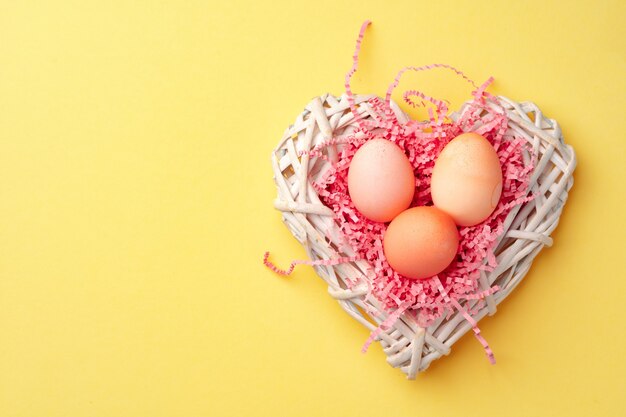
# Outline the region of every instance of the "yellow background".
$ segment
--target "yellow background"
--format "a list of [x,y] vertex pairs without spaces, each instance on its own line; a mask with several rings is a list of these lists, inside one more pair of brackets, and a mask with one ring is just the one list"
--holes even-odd
[[[617,416],[626,414],[624,234],[626,11],[623,1],[384,2],[292,1],[11,1],[0,2],[0,416],[416,416]],[[523,284],[482,327],[500,363],[490,367],[479,344],[468,335],[414,383],[387,365],[377,344],[365,356],[359,353],[368,331],[345,315],[310,268],[301,266],[291,278],[277,277],[261,266],[262,253],[269,248],[280,266],[305,255],[271,206],[275,193],[269,157],[285,129],[313,96],[326,92],[340,94],[360,23],[367,17],[375,21],[366,36],[361,67],[354,80],[355,91],[383,94],[396,71],[404,65],[443,62],[458,66],[479,82],[492,75],[497,79],[491,91],[519,100],[534,100],[546,114],[557,119],[580,158],[573,189],[552,247],[541,254]],[[420,89],[458,105],[468,97],[468,86],[450,74],[408,74],[400,87]]]

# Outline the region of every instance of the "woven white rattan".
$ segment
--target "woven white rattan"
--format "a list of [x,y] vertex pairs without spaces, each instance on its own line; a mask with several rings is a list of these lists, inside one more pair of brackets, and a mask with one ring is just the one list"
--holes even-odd
[[[552,245],[551,234],[556,227],[573,181],[572,175],[576,164],[575,154],[572,148],[564,143],[561,131],[556,121],[545,117],[535,104],[528,102],[518,103],[503,97],[497,97],[498,103],[488,100],[487,104],[493,106],[499,105],[505,109],[509,120],[509,125],[505,136],[523,138],[535,152],[526,152],[526,162],[534,164],[528,192],[535,195],[532,200],[513,209],[505,221],[505,229],[495,249],[498,265],[494,271],[481,273],[480,282],[482,290],[498,284],[500,290],[488,297],[473,318],[477,321],[496,312],[496,306],[510,294],[526,275],[535,257],[543,247]],[[341,237],[331,209],[323,205],[311,183],[330,168],[330,162],[322,158],[312,157],[305,153],[322,142],[355,133],[357,126],[345,96],[337,97],[327,94],[313,99],[287,130],[272,155],[274,177],[278,190],[278,196],[274,203],[290,231],[304,247],[311,260],[333,259],[355,255],[339,251]],[[389,330],[382,332],[378,338],[391,366],[401,369],[411,379],[430,365],[432,361],[448,354],[452,345],[472,327],[460,313],[456,312],[447,319],[443,317],[427,328],[420,327],[412,313],[404,313]],[[318,274],[328,285],[328,290],[346,312],[370,330],[374,330],[388,315],[374,299],[366,300],[368,261],[362,260],[335,265],[314,267]],[[366,120],[375,114],[368,100],[374,96],[355,96],[356,107],[362,118]],[[392,101],[392,107],[401,123],[410,119]],[[467,104],[450,116],[454,120],[468,108]],[[356,278],[359,284],[349,289],[346,280]],[[336,153],[331,147],[328,154],[331,161]],[[466,307],[471,308],[479,301],[468,301]],[[378,311],[378,316],[372,316],[368,311]]]

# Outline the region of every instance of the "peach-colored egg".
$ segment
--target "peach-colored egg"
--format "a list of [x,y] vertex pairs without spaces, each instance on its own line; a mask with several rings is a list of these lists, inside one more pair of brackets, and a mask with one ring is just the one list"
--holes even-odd
[[431,181],[431,193],[434,205],[451,216],[458,226],[473,226],[486,220],[494,210],[498,203],[502,190],[502,171],[498,156],[492,145],[481,135],[474,133],[464,133],[453,139],[441,152],[435,163]]
[[385,233],[383,241],[383,247],[386,258],[392,268],[401,275],[414,279],[422,279],[429,278],[439,273],[448,267],[455,257],[459,246],[459,233],[452,218],[437,208],[429,206],[412,207],[398,215],[389,225]]
[[361,146],[352,158],[348,173],[348,188],[350,196],[357,209],[366,217],[371,220],[381,222],[386,222],[391,220],[410,205],[415,191],[415,179],[412,166],[401,148],[392,142],[385,139],[372,139]]

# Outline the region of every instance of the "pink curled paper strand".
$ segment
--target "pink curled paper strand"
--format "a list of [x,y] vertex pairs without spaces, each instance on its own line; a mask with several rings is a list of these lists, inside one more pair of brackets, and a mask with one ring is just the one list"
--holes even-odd
[[392,327],[404,312],[410,307],[410,301],[405,301],[378,326],[375,330],[370,333],[370,335],[364,344],[361,350],[362,353],[366,353],[369,347],[382,332],[387,330]]
[[483,300],[488,296],[495,294],[496,292],[500,290],[500,287],[497,285],[494,286],[489,288],[489,289],[479,292],[475,294],[468,294],[463,297],[467,300]]
[[358,58],[365,32],[367,28],[371,23],[371,20],[366,20],[362,25],[359,32],[353,56],[353,64],[350,70],[345,77],[345,87],[347,100],[353,116],[359,125],[360,129],[367,130],[361,118],[358,113],[355,105],[354,98],[350,85],[351,79],[354,74],[357,70],[358,66]]
[[291,274],[297,265],[322,266],[330,266],[337,265],[343,263],[353,262],[361,259],[357,256],[351,257],[343,257],[331,259],[324,259],[315,261],[307,260],[296,260],[292,261],[288,269],[285,270],[278,267],[269,260],[270,252],[266,251],[263,258],[263,263],[267,268],[280,275],[287,276]]
[[422,71],[438,68],[443,68],[448,69],[454,72],[460,76],[478,90],[480,87],[471,79],[464,73],[456,68],[447,64],[433,63],[435,64],[431,64],[417,67],[413,66],[409,66],[404,68],[399,71],[393,81],[388,88],[386,95],[385,102],[387,106],[390,106],[391,96],[394,90],[398,85],[403,74],[407,71],[413,71],[417,72]]
[[405,102],[415,108],[419,106],[419,105],[423,105],[423,100],[421,103],[417,103],[410,97],[419,97],[428,101],[434,104],[437,108],[438,113],[445,116],[447,113],[448,108],[445,102],[432,97],[425,94],[417,90],[408,90],[403,94],[403,98]]
[[496,362],[494,354],[489,345],[482,335],[479,328],[477,322],[473,318],[455,299],[451,299],[448,295],[442,284],[438,277],[435,277],[438,288],[445,301],[451,303],[463,316],[470,324],[476,338],[482,345],[489,360],[491,364],[495,364]]
[[492,84],[494,80],[493,76],[491,76],[479,87],[477,87],[477,90],[472,93],[476,100],[480,102],[480,103],[484,103],[484,98],[486,97],[490,98],[494,98],[494,96],[486,91],[487,87],[491,84]]

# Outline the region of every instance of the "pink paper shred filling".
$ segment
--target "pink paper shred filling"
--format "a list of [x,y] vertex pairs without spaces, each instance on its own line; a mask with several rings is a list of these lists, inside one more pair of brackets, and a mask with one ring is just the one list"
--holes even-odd
[[[437,287],[437,279],[411,280],[397,274],[389,265],[383,253],[383,239],[387,224],[372,221],[364,217],[355,207],[348,193],[347,176],[351,160],[357,150],[367,141],[380,136],[395,143],[404,150],[414,168],[416,180],[416,192],[411,206],[431,206],[430,181],[435,159],[450,140],[463,132],[478,131],[492,143],[498,154],[503,168],[503,190],[498,206],[489,218],[477,226],[459,228],[460,243],[457,257],[448,268],[438,276],[451,299],[478,292],[478,279],[482,269],[490,271],[497,266],[493,249],[503,231],[503,222],[512,208],[528,200],[527,193],[529,175],[533,168],[524,162],[522,152],[524,141],[520,139],[502,141],[507,124],[507,117],[487,109],[478,98],[474,100],[475,111],[465,113],[457,122],[443,121],[444,117],[436,109],[431,120],[424,122],[410,121],[405,125],[401,124],[387,105],[381,99],[375,98],[369,102],[381,119],[374,128],[358,129],[360,138],[355,134],[346,139],[339,155],[339,160],[322,180],[312,184],[324,204],[333,210],[345,244],[373,266],[375,275],[370,287],[373,295],[389,310],[395,310],[407,299],[412,309],[421,310],[421,318],[430,323],[440,316],[450,304],[445,302]],[[486,110],[491,115],[482,117],[483,122],[494,121],[474,130],[479,114]]]
[[[416,315],[421,326],[426,327],[442,316],[459,310],[469,322],[491,361],[495,362],[493,354],[470,315],[477,312],[482,305],[484,297],[494,293],[498,288],[481,291],[479,280],[481,270],[492,271],[497,265],[494,249],[504,230],[504,222],[511,209],[532,199],[528,194],[529,181],[533,166],[523,159],[523,150],[530,151],[522,138],[503,138],[508,125],[506,113],[491,94],[485,90],[493,80],[491,77],[479,87],[462,72],[448,65],[435,64],[419,67],[407,67],[400,71],[389,88],[385,99],[375,98],[368,100],[375,113],[374,120],[356,120],[359,127],[350,137],[342,138],[337,161],[325,175],[312,184],[324,204],[333,210],[343,241],[344,248],[351,248],[357,256],[327,262],[331,264],[357,259],[366,259],[373,268],[368,278],[369,290],[368,297],[375,297],[386,311],[388,318],[372,333],[363,350],[384,330],[391,327],[403,312],[409,311]],[[395,272],[388,263],[383,252],[383,239],[388,224],[371,221],[364,217],[355,207],[349,196],[347,182],[348,169],[355,152],[366,142],[374,138],[384,138],[398,145],[405,152],[414,168],[416,192],[411,206],[431,206],[430,181],[435,160],[449,141],[464,132],[476,132],[484,136],[494,147],[499,157],[503,173],[503,189],[499,203],[490,217],[479,225],[459,228],[460,242],[456,258],[447,269],[431,279],[419,280],[408,279]],[[474,87],[473,98],[468,109],[455,121],[449,118],[446,103],[414,90],[405,92],[402,99],[411,106],[428,106],[429,121],[410,120],[405,125],[398,120],[390,105],[391,95],[404,72],[428,70],[434,68],[443,68],[455,72]],[[364,33],[370,22],[364,22],[357,41],[352,68],[346,75],[345,85],[347,98],[354,115],[358,114],[349,82],[358,65],[358,55]],[[309,151],[311,158],[320,157],[326,159],[326,148],[338,142],[334,139]],[[480,300],[473,310],[465,311],[461,306],[462,300]],[[271,269],[278,269],[269,262],[266,254],[264,261]],[[299,261],[313,266],[321,263]]]

